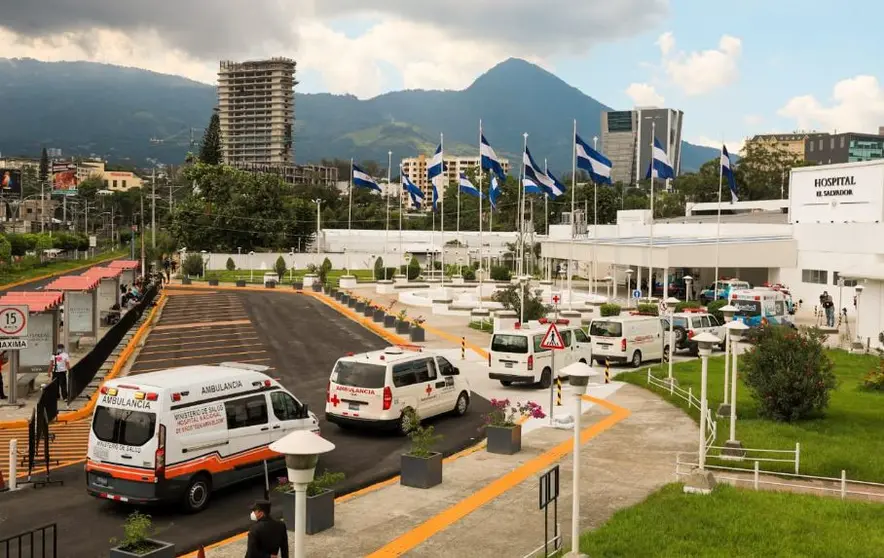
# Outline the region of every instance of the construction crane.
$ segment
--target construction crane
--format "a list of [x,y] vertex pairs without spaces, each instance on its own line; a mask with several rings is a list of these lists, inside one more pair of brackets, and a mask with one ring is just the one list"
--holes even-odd
[[200,131],[200,129],[191,127],[192,128],[185,128],[174,134],[165,138],[161,138],[153,137],[149,140],[151,144],[157,145],[161,145],[179,138],[183,135],[189,132],[190,135],[189,144],[192,149],[196,144],[195,136],[194,133]]

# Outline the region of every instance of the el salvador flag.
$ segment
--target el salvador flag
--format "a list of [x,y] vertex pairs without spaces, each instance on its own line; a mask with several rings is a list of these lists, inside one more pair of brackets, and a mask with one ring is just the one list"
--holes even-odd
[[726,146],[723,146],[721,156],[721,171],[723,176],[727,178],[731,195],[732,204],[738,201],[738,199],[734,173],[731,165],[731,161]]
[[438,211],[439,192],[437,186],[434,181],[432,185],[432,208],[434,212]]
[[409,193],[412,203],[416,209],[420,210],[421,208],[421,203],[418,196],[416,196],[414,192],[409,191]]
[[652,178],[662,179],[675,178],[674,170],[671,162],[660,141],[655,137],[654,140],[654,147],[652,153],[652,161],[649,166],[646,178]]
[[443,157],[443,146],[440,144],[434,154],[427,169],[428,180],[432,182],[434,178],[441,175],[445,169]]
[[371,176],[354,164],[353,167],[353,186],[367,188],[381,192],[381,188]]
[[589,174],[592,181],[598,184],[612,184],[611,176],[612,164],[610,160],[584,142],[578,134],[575,139],[577,164],[577,167],[585,171]]
[[553,175],[551,171],[547,170],[546,174],[551,180],[553,184],[550,194],[553,199],[557,198],[563,195],[566,190],[566,186],[562,183]]
[[496,176],[492,176],[488,197],[492,207],[492,210],[496,209],[496,203],[499,196],[501,192],[500,189],[500,183],[498,177]]
[[416,196],[423,199],[423,193],[410,179],[407,174],[402,173],[402,185],[412,196]]
[[[547,194],[554,197],[554,193],[556,189],[554,181],[542,170],[540,169],[527,147],[523,155],[523,160],[525,176],[525,189],[526,193],[530,193]],[[541,189],[538,193],[530,189],[532,185]],[[530,184],[527,182],[530,178]]]
[[484,200],[484,194],[480,193],[477,187],[468,179],[464,173],[460,173],[459,180],[459,190],[464,193],[470,195],[477,197],[481,196]]
[[542,188],[530,177],[526,176],[523,181],[524,192],[528,194],[545,195],[546,191]]
[[483,134],[481,134],[480,141],[481,168],[493,172],[501,181],[505,180],[505,174],[501,164],[495,152],[488,142]]

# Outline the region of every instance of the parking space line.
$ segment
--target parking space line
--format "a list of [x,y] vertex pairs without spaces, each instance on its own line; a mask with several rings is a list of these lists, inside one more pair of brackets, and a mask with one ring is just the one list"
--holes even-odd
[[[204,351],[212,349],[216,347],[204,347],[202,348],[198,348],[164,349],[156,351],[155,350],[147,351],[142,351],[140,355],[147,355],[163,353],[176,353],[186,351]],[[225,344],[221,347],[216,348],[230,349],[248,347],[255,347],[255,343],[244,343],[235,345]],[[144,347],[149,348],[153,349],[153,347]],[[208,357],[212,355],[204,355]]]
[[212,326],[238,325],[251,324],[251,321],[247,319],[241,319],[239,320],[234,320],[222,322],[201,322],[180,324],[160,325],[154,328],[155,330],[164,331],[172,329],[191,329],[199,327]]
[[[139,370],[134,370],[134,369],[130,371],[131,375],[136,375],[151,372],[166,370],[171,367],[161,367],[159,368],[154,368]],[[258,359],[238,359],[234,362],[243,363],[258,363],[271,361],[271,358],[260,358]],[[270,367],[267,372],[277,370],[273,367]],[[208,366],[214,365],[213,363],[204,364]]]
[[[145,345],[145,349],[155,349],[161,347],[180,347],[218,343],[228,341],[245,341],[258,340],[258,336],[250,337],[239,337],[235,336],[233,337],[226,337],[204,341],[195,341],[179,343],[151,344],[149,343]],[[145,354],[144,350],[143,350],[141,354]]]
[[190,315],[183,319],[171,318],[173,319],[163,319],[163,326],[179,326],[192,324],[209,325],[221,322],[244,320],[248,318],[246,315],[220,315],[210,316],[212,315],[196,316]]
[[[250,323],[243,326],[232,326],[214,327],[210,324],[204,324],[199,328],[193,328],[198,333],[213,331],[218,333],[202,335],[187,335],[191,339],[222,335],[233,334],[241,332],[254,332],[254,327]],[[181,335],[176,331],[159,331],[161,332],[152,333],[151,337],[173,337]]]
[[136,364],[155,362],[159,362],[183,360],[190,360],[210,358],[224,357],[241,355],[260,354],[266,353],[268,351],[261,349],[263,350],[246,351],[227,353],[218,353],[207,355],[203,355],[184,357],[179,357],[155,359],[141,360]]

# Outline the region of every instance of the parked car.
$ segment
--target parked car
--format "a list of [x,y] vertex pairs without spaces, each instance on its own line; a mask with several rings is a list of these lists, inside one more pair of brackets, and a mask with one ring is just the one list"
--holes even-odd
[[700,302],[705,305],[714,300],[726,300],[730,299],[730,292],[737,290],[747,290],[752,288],[748,282],[734,278],[726,280],[719,280],[715,284],[707,286],[699,295]]
[[[548,388],[553,380],[551,365],[552,351],[541,347],[545,334],[549,331],[549,323],[545,319],[506,330],[495,332],[491,340],[488,351],[489,379],[497,380],[504,386],[509,386],[515,383],[537,384],[541,387]],[[567,319],[558,319],[556,325],[565,347],[557,356],[556,368],[562,368],[574,362],[591,363],[592,349],[589,338],[579,325],[571,325]]]
[[[686,350],[695,357],[698,353],[698,345],[692,339],[701,333],[706,332],[716,336],[724,342],[725,336],[725,326],[713,315],[708,313],[704,310],[690,311],[676,313],[672,316],[675,351]],[[668,316],[664,317],[667,338],[669,326]]]
[[600,364],[607,362],[629,363],[637,369],[644,361],[653,360],[667,361],[670,351],[668,337],[664,336],[663,320],[656,316],[635,315],[594,319],[590,324],[589,333],[592,343],[592,357]]

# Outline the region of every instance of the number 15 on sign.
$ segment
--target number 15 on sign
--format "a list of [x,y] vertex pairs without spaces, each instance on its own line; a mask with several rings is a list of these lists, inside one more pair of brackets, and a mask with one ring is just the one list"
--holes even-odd
[[0,337],[9,338],[19,338],[27,336],[28,314],[28,305],[9,305],[7,306],[0,306]]

